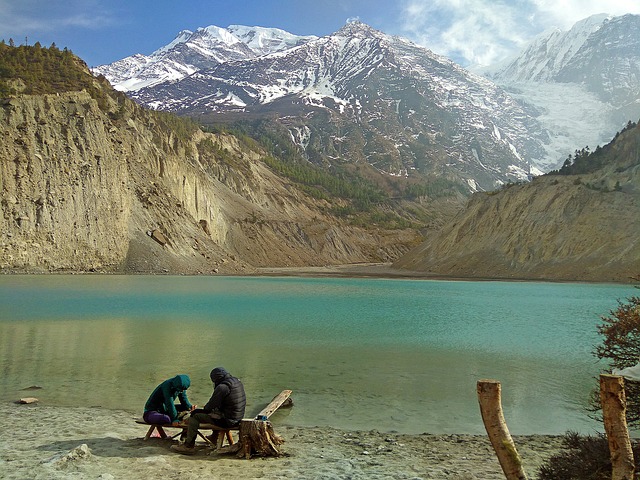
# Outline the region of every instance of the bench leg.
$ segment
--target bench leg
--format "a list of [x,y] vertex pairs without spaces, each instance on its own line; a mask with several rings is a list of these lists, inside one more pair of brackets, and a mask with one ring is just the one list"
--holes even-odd
[[225,438],[226,438],[228,446],[229,445],[233,445],[234,443],[232,434],[230,430],[223,430],[218,433],[217,444],[217,449],[219,449],[223,446]]
[[161,438],[165,439],[166,437],[167,439],[167,435],[162,426],[158,425],[151,425],[148,430],[144,438],[144,440],[148,440],[152,435],[154,430],[158,429],[157,430]]
[[153,426],[150,426],[144,438],[145,441],[149,439],[151,436],[151,435],[155,429],[155,425],[151,425]]
[[217,440],[215,445],[207,436],[206,436],[198,430],[197,434],[209,445],[215,447],[219,448],[222,440],[224,438],[222,434],[225,433],[222,431],[215,431],[217,434]]
[[[233,445],[234,443],[232,434],[230,430],[216,430],[217,436],[215,447],[217,449],[222,448],[225,438],[226,438],[228,444]],[[198,434],[208,445],[214,446],[213,442],[199,431],[198,430]]]

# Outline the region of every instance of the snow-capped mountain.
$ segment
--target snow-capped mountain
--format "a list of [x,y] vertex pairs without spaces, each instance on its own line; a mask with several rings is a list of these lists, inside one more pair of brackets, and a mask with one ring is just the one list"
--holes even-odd
[[532,42],[515,58],[481,72],[521,100],[530,103],[539,113],[538,119],[549,132],[551,141],[545,146],[547,153],[545,162],[551,169],[576,149],[607,143],[629,120],[636,121],[640,118],[640,15],[628,15],[616,17],[596,15],[576,23],[569,31],[554,30],[541,35]]
[[137,54],[107,65],[98,66],[93,69],[94,73],[104,75],[116,89],[123,91],[133,91],[168,81],[179,80],[197,71],[230,61],[251,59],[264,55],[288,49],[317,38],[313,36],[297,36],[276,28],[250,27],[233,25],[226,28],[212,26],[197,29],[194,33],[188,30],[181,31],[172,42],[148,56]]
[[[525,179],[532,173],[540,173],[528,161],[544,153],[541,144],[544,134],[528,111],[493,83],[467,71],[451,61],[404,39],[387,35],[359,22],[351,22],[334,34],[316,39],[306,39],[300,45],[261,56],[217,63],[178,80],[165,82],[129,92],[137,101],[153,108],[200,116],[216,114],[218,120],[233,113],[235,119],[245,116],[274,118],[289,131],[290,138],[312,162],[328,165],[338,162],[366,162],[385,174],[412,176],[437,175],[466,183],[470,190],[491,189],[507,181]],[[235,37],[247,39],[245,34]]]
[[298,36],[277,28],[251,27],[236,25],[232,25],[226,28],[231,33],[250,48],[257,56],[265,55],[286,50],[318,38],[315,36]]
[[[640,118],[640,15],[616,17],[597,15],[581,21],[568,31],[552,30],[540,35],[517,57],[481,72],[490,82],[468,73],[448,60],[400,38],[388,36],[356,22],[327,37],[299,36],[275,29],[234,25],[226,28],[210,27],[181,32],[173,42],[148,56],[136,55],[93,70],[104,75],[117,87],[151,107],[193,114],[259,114],[278,115],[302,150],[318,149],[329,163],[345,149],[335,147],[342,133],[320,125],[320,108],[335,122],[357,125],[362,133],[394,146],[375,152],[364,152],[365,159],[391,173],[433,170],[424,165],[465,163],[469,166],[481,164],[480,170],[493,171],[492,181],[505,181],[506,164],[522,178],[531,167],[543,171],[558,167],[574,150],[608,142],[628,121]],[[488,153],[508,150],[500,161],[501,167],[485,163]],[[301,121],[313,109],[316,120]],[[385,125],[385,132],[379,132],[373,119]],[[470,146],[482,138],[482,149]],[[320,132],[333,138],[319,141]],[[378,156],[388,159],[380,164]],[[485,177],[483,188],[490,184]]]
[[563,31],[557,28],[552,29],[539,35],[526,46],[519,55],[487,69],[484,73],[489,77],[496,80],[525,81],[546,81],[553,80],[558,74],[571,60],[581,48],[592,33],[600,29],[604,21],[608,19],[606,14],[592,16],[578,22],[568,31]]

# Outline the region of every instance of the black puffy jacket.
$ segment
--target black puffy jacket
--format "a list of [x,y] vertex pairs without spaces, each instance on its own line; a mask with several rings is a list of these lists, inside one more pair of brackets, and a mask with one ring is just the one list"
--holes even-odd
[[208,413],[213,412],[221,414],[226,419],[232,422],[238,422],[244,417],[246,405],[246,396],[243,384],[238,378],[234,377],[221,367],[218,367],[211,372],[211,378],[215,386],[214,391],[208,403],[205,405],[203,410]]

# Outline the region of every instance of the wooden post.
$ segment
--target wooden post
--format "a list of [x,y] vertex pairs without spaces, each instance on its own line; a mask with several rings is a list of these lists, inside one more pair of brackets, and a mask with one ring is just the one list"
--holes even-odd
[[626,400],[623,376],[601,374],[600,379],[600,394],[604,425],[608,441],[612,466],[612,480],[633,480],[635,467],[633,455],[626,420]]
[[484,380],[477,381],[477,392],[482,418],[489,438],[498,458],[500,464],[507,480],[527,480],[527,477],[522,466],[522,462],[513,442],[503,415],[501,403],[501,385],[498,380]]

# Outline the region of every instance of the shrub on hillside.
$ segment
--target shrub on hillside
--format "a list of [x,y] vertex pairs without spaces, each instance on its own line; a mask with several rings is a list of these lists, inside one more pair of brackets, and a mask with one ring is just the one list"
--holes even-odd
[[[611,368],[620,369],[634,366],[640,362],[640,297],[630,297],[626,302],[620,302],[617,309],[610,312],[610,316],[602,317],[603,323],[598,326],[598,333],[603,336],[603,343],[595,348],[595,354],[599,359],[608,360]],[[627,421],[630,427],[640,427],[640,382],[634,381],[625,381],[625,388],[627,407]],[[599,408],[599,400],[594,407]],[[594,394],[594,400],[600,397]]]

